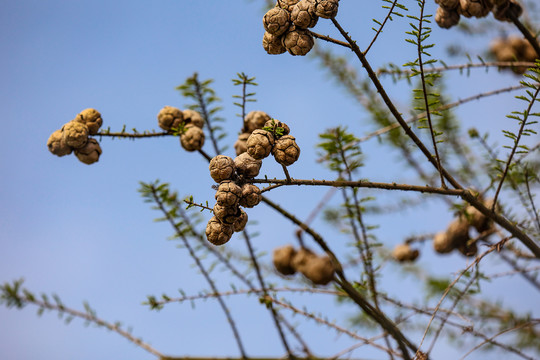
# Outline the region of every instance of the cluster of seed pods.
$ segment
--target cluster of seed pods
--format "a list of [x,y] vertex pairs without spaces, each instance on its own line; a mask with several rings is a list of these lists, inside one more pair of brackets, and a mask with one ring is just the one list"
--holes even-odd
[[310,250],[304,247],[297,250],[291,245],[287,245],[275,249],[273,253],[273,263],[276,270],[283,275],[292,275],[299,272],[315,284],[320,285],[326,285],[333,279],[335,270],[331,260],[327,255],[320,256],[314,253]]
[[80,161],[86,164],[92,164],[98,161],[102,151],[100,146],[97,140],[89,136],[96,135],[103,123],[101,115],[96,109],[89,108],[80,112],[74,119],[62,126],[62,128],[52,133],[47,142],[47,147],[51,153],[60,157],[71,154],[73,152]]
[[[497,60],[503,62],[516,61],[533,62],[539,57],[538,55],[530,43],[524,38],[516,36],[511,36],[506,38],[500,38],[493,41],[490,47],[491,52],[492,52]],[[517,74],[522,74],[527,70],[527,66],[515,66],[510,69]]]
[[518,17],[522,14],[523,10],[520,4],[515,0],[434,0],[439,6],[436,12],[435,20],[441,28],[450,28],[458,24],[461,16],[469,18],[473,17],[480,18],[486,17],[492,11],[496,20],[503,21],[511,21],[512,16]]
[[190,109],[181,110],[175,107],[169,106],[164,106],[157,115],[159,127],[168,132],[176,130],[180,132],[180,144],[185,150],[190,152],[200,150],[204,144],[205,140],[205,136],[202,129],[204,125],[204,120],[198,112]]

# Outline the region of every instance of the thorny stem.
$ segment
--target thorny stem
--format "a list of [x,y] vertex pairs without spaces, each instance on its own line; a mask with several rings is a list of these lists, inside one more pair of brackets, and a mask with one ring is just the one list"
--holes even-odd
[[365,57],[366,56],[372,46],[375,42],[382,31],[385,25],[389,19],[390,19],[394,9],[398,0],[394,0],[391,7],[390,7],[386,16],[384,20],[380,26],[372,40],[364,52],[363,52]]
[[508,15],[514,24],[520,31],[528,41],[534,49],[536,52],[538,57],[540,58],[540,46],[538,42],[529,30],[523,25],[519,19],[513,12],[509,11],[508,10]]
[[[521,61],[494,61],[490,62],[472,63],[454,65],[447,65],[436,67],[431,67],[427,69],[423,69],[425,73],[436,73],[449,70],[460,70],[474,68],[504,67],[533,67],[537,64],[535,62]],[[403,70],[399,69],[396,70],[380,69],[377,71],[377,75],[393,74],[400,75],[409,75],[413,72],[408,69]]]
[[103,137],[133,138],[131,139],[140,138],[162,137],[167,136],[176,136],[171,133],[167,132],[158,132],[160,133],[152,132],[148,132],[146,131],[142,133],[138,133],[116,132],[111,132],[107,130],[103,130],[95,135],[96,136]]
[[215,139],[213,128],[211,125],[210,118],[209,114],[207,110],[203,95],[201,91],[201,85],[196,75],[193,78],[195,86],[195,92],[198,100],[202,115],[204,119],[208,126],[210,136],[216,155],[220,153],[216,138]]
[[534,201],[530,188],[529,181],[529,170],[527,167],[525,170],[525,174],[524,178],[527,192],[527,195],[532,208],[532,212],[535,216],[536,221],[535,223],[538,230],[540,233],[540,220]]
[[319,34],[308,30],[308,31],[313,37],[329,42],[345,47],[350,48],[351,46],[347,43],[333,38],[329,36]]

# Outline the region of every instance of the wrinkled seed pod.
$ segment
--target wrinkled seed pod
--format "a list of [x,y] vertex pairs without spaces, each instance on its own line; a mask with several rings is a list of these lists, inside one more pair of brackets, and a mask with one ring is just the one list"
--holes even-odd
[[219,205],[220,204],[215,204],[213,211],[215,217],[221,222],[228,225],[233,225],[238,219],[240,215],[240,210],[238,206],[231,207]]
[[211,159],[209,166],[210,174],[216,183],[221,183],[222,181],[232,179],[235,173],[235,168],[233,159],[227,156],[223,155],[218,155]]
[[82,148],[77,149],[76,148],[74,152],[77,158],[82,162],[89,165],[94,163],[98,161],[101,154],[102,150],[97,140],[93,138],[89,138],[87,142]]
[[280,273],[284,275],[292,275],[296,272],[295,268],[291,264],[292,260],[296,253],[296,251],[292,245],[287,245],[285,246],[276,248],[273,252],[273,264],[276,270]]
[[337,14],[338,12],[339,0],[315,0],[315,14],[320,17],[328,19],[334,18]]
[[272,118],[266,113],[262,111],[251,111],[245,116],[244,123],[245,133],[252,133],[254,130],[261,129],[267,121]]
[[222,223],[214,216],[209,221],[207,225],[205,233],[207,238],[209,242],[215,245],[222,245],[229,241],[233,233],[233,228],[231,225],[227,225]]
[[271,55],[277,55],[282,54],[286,52],[286,48],[284,47],[283,42],[282,36],[276,36],[271,34],[267,32],[265,32],[263,36],[263,42],[262,40],[263,47],[266,52]]
[[244,207],[251,208],[259,204],[262,198],[261,191],[256,185],[252,184],[244,184],[241,188],[241,197],[239,203],[239,205]]
[[75,121],[71,121],[63,126],[61,130],[63,135],[63,139],[65,144],[75,149],[83,147],[87,143],[89,134],[88,127],[80,122]]
[[247,153],[252,157],[257,160],[261,160],[269,155],[275,142],[273,134],[265,130],[258,129],[253,131],[247,141]]
[[405,243],[403,244],[399,244],[395,246],[392,252],[392,257],[396,260],[400,262],[411,262],[415,260],[419,255],[419,251],[415,249],[415,250],[412,249],[409,244]]
[[242,195],[242,188],[230,180],[226,180],[221,182],[215,195],[215,199],[219,205],[229,207],[236,207],[238,204]]
[[472,17],[481,18],[487,16],[493,7],[491,0],[460,0],[460,13],[464,16],[468,18]]
[[317,257],[319,256],[311,257],[305,266],[301,268],[301,271],[304,276],[310,280],[315,284],[320,285],[325,285],[329,283],[333,279],[334,275],[334,268],[331,259],[327,256]]
[[205,141],[205,136],[204,132],[201,128],[191,124],[190,125],[186,125],[184,133],[180,135],[180,142],[182,147],[187,151],[196,151],[200,150],[203,146]]
[[[474,207],[470,205],[466,207],[464,216],[471,226],[473,226],[478,232],[482,232],[490,229],[493,225],[493,221],[487,217]],[[493,199],[489,199],[483,202],[485,206],[490,210],[493,204]]]
[[233,224],[233,228],[234,232],[238,232],[243,231],[247,223],[248,219],[247,213],[241,209],[240,208],[240,213]]
[[286,10],[290,12],[291,12],[293,8],[300,0],[277,0],[276,8],[277,7],[278,7]]
[[235,167],[238,175],[242,175],[247,178],[252,178],[256,177],[259,173],[260,169],[262,165],[262,160],[257,160],[252,157],[246,152],[244,152],[236,157],[234,160]]
[[84,124],[88,127],[90,136],[97,134],[103,122],[101,115],[96,109],[91,108],[87,108],[82,111],[76,116],[75,120]]
[[516,61],[516,55],[514,51],[511,47],[507,45],[507,46],[503,48],[498,50],[499,51],[495,54],[497,60],[502,62],[515,61]]
[[158,122],[159,127],[166,131],[170,131],[173,128],[177,128],[183,123],[184,119],[183,112],[179,109],[175,107],[169,106],[164,106],[159,112],[157,116]]
[[277,162],[283,165],[288,166],[292,164],[298,160],[300,153],[300,149],[296,143],[295,138],[290,135],[285,135],[280,138],[276,141],[274,146],[272,150],[272,154],[275,158]]
[[287,50],[291,55],[298,56],[304,56],[311,50],[314,45],[314,41],[313,36],[306,30],[297,28],[293,30],[286,33],[283,39],[283,44]]
[[508,43],[510,47],[512,47],[515,52],[517,57],[519,58],[523,54],[528,43],[529,42],[525,39],[521,37],[515,36],[512,36],[508,37],[507,42]]
[[440,7],[436,10],[435,20],[439,27],[447,29],[452,27],[458,24],[460,19],[460,16],[457,10],[454,9],[450,10]]
[[307,264],[312,258],[317,257],[312,251],[306,248],[300,248],[294,255],[291,261],[291,266],[297,271],[303,272],[302,271],[307,265]]
[[454,247],[455,248],[460,245],[466,243],[469,239],[469,224],[466,220],[461,217],[458,217],[451,222],[446,230],[446,234],[451,240]]
[[200,128],[203,128],[204,124],[204,120],[199,112],[196,111],[191,109],[186,109],[182,111],[183,115],[184,122],[187,126],[191,124],[196,126]]
[[297,27],[305,29],[314,27],[318,21],[318,17],[315,13],[315,0],[300,0],[293,8],[290,16],[291,20]]
[[443,254],[449,253],[454,250],[454,245],[452,242],[452,238],[448,237],[446,232],[439,232],[434,236],[433,243],[433,247],[436,252]]
[[249,138],[250,134],[251,133],[241,133],[238,137],[237,141],[235,142],[234,146],[236,153],[237,156],[247,151],[247,139]]
[[57,130],[51,134],[47,142],[47,146],[50,152],[55,155],[59,156],[59,157],[71,154],[72,148],[66,144],[63,138],[62,130]]
[[470,257],[472,257],[476,255],[478,251],[478,249],[476,243],[468,244],[466,243],[461,245],[457,248],[459,252],[465,256]]
[[442,7],[449,10],[452,9],[454,9],[458,7],[460,3],[460,0],[435,0],[435,4],[436,3]]
[[274,7],[267,12],[263,17],[263,23],[264,29],[269,33],[278,36],[284,33],[288,28],[290,24],[289,12],[283,9],[278,7]]
[[521,16],[523,12],[522,6],[515,0],[509,0],[503,1],[495,5],[497,6],[493,9],[493,14],[495,19],[502,21],[513,22],[510,15],[513,14],[517,19]]
[[537,59],[540,59],[540,58],[532,46],[529,42],[527,42],[523,54],[523,59],[526,61],[533,62]]
[[276,132],[277,129],[281,128],[281,134],[283,135],[287,135],[290,133],[290,129],[288,125],[283,122],[280,121],[275,119],[272,119],[267,121],[264,125],[264,128],[272,128],[273,132]]

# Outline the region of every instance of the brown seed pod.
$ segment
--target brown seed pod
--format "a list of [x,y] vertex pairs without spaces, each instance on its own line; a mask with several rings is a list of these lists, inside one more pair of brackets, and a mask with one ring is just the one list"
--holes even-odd
[[446,235],[450,238],[454,248],[456,248],[461,245],[465,243],[469,240],[469,223],[462,217],[458,217],[451,222],[446,230]]
[[251,133],[255,130],[263,128],[264,124],[272,118],[268,114],[262,111],[251,111],[245,116],[244,123],[244,133]]
[[220,183],[225,180],[228,180],[233,178],[235,174],[235,168],[233,159],[227,156],[223,155],[218,155],[211,159],[209,166],[210,174],[216,183]]
[[280,273],[284,275],[293,275],[296,271],[294,267],[292,267],[291,262],[296,253],[296,251],[292,245],[287,245],[285,246],[276,248],[273,252],[273,264],[276,270]]
[[244,207],[251,208],[259,204],[262,198],[260,189],[256,185],[252,184],[244,184],[241,188],[242,193],[240,198],[239,205]]
[[313,37],[307,30],[296,28],[293,25],[285,35],[283,39],[283,44],[288,52],[292,55],[297,56],[304,56],[311,50],[314,45],[314,41]]
[[272,154],[277,162],[285,166],[289,166],[298,160],[300,153],[300,149],[296,143],[295,138],[290,135],[285,135],[280,138],[276,141],[274,146],[272,150]]
[[403,243],[403,244],[399,244],[395,246],[392,252],[392,257],[396,260],[400,262],[413,262],[419,255],[419,251],[415,249],[413,250],[408,243]]
[[76,148],[74,152],[77,158],[82,162],[89,165],[94,163],[98,161],[101,154],[102,150],[97,140],[93,138],[89,138],[87,142],[82,148],[77,149]]
[[247,141],[247,153],[253,158],[257,160],[261,160],[269,155],[275,142],[273,134],[265,130],[257,129],[252,132]]
[[92,108],[87,108],[82,111],[76,116],[75,121],[80,122],[84,124],[88,127],[90,136],[97,134],[103,122],[101,115],[98,111]]
[[247,223],[248,219],[247,213],[241,209],[240,208],[240,213],[233,224],[233,228],[234,232],[238,232],[243,231]]
[[456,9],[459,5],[460,4],[460,0],[435,0],[435,4],[436,2],[439,6],[444,8],[448,10]]
[[470,257],[476,256],[478,249],[476,243],[468,244],[470,243],[464,243],[466,244],[462,244],[457,248],[459,252],[465,256]]
[[205,135],[202,129],[193,124],[185,125],[185,132],[180,135],[180,142],[182,147],[187,151],[196,151],[200,150],[203,146],[205,141]]
[[274,7],[267,12],[263,17],[263,23],[264,29],[269,33],[278,36],[284,33],[288,28],[290,24],[290,16],[289,12],[283,9],[278,7]]
[[79,122],[75,121],[71,121],[63,126],[61,130],[63,135],[63,140],[65,144],[75,149],[83,147],[88,141],[89,131],[87,126]]
[[272,119],[267,121],[264,125],[264,128],[270,128],[270,130],[276,137],[278,136],[287,135],[290,133],[290,129],[288,125],[280,121],[275,119]]
[[293,268],[297,271],[302,272],[303,270],[311,260],[313,258],[318,257],[312,251],[306,248],[300,248],[294,255],[290,263]]
[[513,49],[515,53],[517,58],[522,58],[522,56],[527,46],[528,42],[527,40],[521,37],[517,36],[508,36],[507,41],[508,45]]
[[526,46],[523,52],[523,60],[526,61],[533,62],[537,59],[540,59],[540,58],[533,47],[528,41],[526,44]]
[[209,242],[215,245],[223,245],[229,241],[233,233],[233,228],[231,225],[227,225],[222,223],[214,216],[209,221],[206,228],[206,236]]
[[454,250],[454,245],[451,238],[448,236],[446,232],[440,232],[435,235],[435,236],[433,240],[433,247],[436,252],[443,254],[449,253]]
[[338,12],[339,0],[315,0],[315,14],[320,17],[328,19],[334,18],[337,14]]
[[228,225],[233,225],[238,219],[240,215],[240,208],[237,206],[230,207],[217,204],[214,205],[213,212],[215,217],[221,222]]
[[242,195],[242,188],[230,180],[225,180],[220,183],[217,192],[216,190],[215,198],[218,204],[222,206],[229,207],[236,207],[238,204]]
[[267,32],[265,32],[263,36],[263,42],[262,40],[263,47],[266,52],[271,55],[276,55],[281,54],[286,52],[286,50],[283,44],[283,41],[282,36],[276,36],[271,34]]
[[159,112],[157,116],[158,122],[159,127],[166,131],[170,131],[173,128],[178,128],[184,121],[184,117],[183,113],[180,109],[170,106],[164,106]]
[[493,7],[491,0],[460,0],[460,6],[459,8],[460,14],[468,18],[472,17],[481,18],[487,16]]
[[495,6],[493,10],[493,14],[495,19],[502,21],[512,22],[512,16],[517,18],[521,16],[523,12],[522,6],[515,0],[506,0],[500,1],[495,1]]
[[[470,205],[466,207],[464,215],[465,218],[471,226],[472,226],[480,233],[485,231],[489,229],[493,226],[493,221],[478,210],[474,207]],[[490,210],[493,204],[493,199],[489,199],[483,203]]]
[[256,177],[259,173],[260,169],[262,165],[262,160],[257,160],[253,158],[246,152],[244,152],[236,157],[234,160],[235,165],[237,174],[245,177],[246,178],[252,178]]
[[310,258],[306,265],[302,269],[301,271],[304,276],[310,280],[315,284],[320,285],[325,285],[329,283],[333,279],[334,275],[334,268],[331,259],[326,255],[321,257],[315,256]]
[[47,142],[47,147],[51,153],[60,157],[63,156],[68,155],[72,153],[72,148],[66,144],[63,138],[62,130],[57,130],[51,134]]
[[286,10],[290,12],[291,12],[293,8],[300,0],[277,0],[276,8],[277,7],[278,7]]
[[442,7],[438,7],[436,13],[435,20],[439,27],[447,29],[452,27],[458,24],[460,19],[459,13],[456,8],[450,10]]
[[495,55],[497,60],[503,62],[517,61],[516,60],[516,54],[512,48],[506,44],[507,45],[503,48],[499,49]]
[[318,21],[318,17],[315,13],[315,0],[301,0],[293,7],[290,18],[291,20],[297,27],[305,29],[314,27]]
[[237,141],[235,142],[234,146],[236,153],[237,156],[247,151],[247,139],[249,138],[250,134],[251,133],[241,133],[238,137]]
[[204,124],[204,120],[199,112],[196,111],[191,109],[186,109],[182,111],[183,115],[184,122],[186,126],[191,124],[196,126],[200,128],[203,128]]

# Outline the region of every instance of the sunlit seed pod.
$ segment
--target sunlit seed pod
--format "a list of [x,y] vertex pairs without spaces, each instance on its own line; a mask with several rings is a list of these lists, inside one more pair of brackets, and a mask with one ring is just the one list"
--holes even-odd
[[61,130],[65,144],[75,149],[83,147],[87,143],[88,139],[89,133],[88,127],[84,124],[76,121],[71,121],[63,126]]
[[64,142],[62,131],[61,130],[57,130],[51,134],[47,142],[47,147],[51,153],[60,157],[63,156],[68,155],[72,153],[72,148]]
[[74,152],[77,158],[82,162],[89,165],[99,161],[99,158],[102,153],[102,150],[97,140],[93,138],[90,138],[85,145],[81,148],[75,149]]
[[214,216],[221,222],[228,225],[233,225],[237,221],[241,211],[238,206],[228,207],[230,206],[223,206],[216,203],[213,209]]
[[223,155],[218,155],[211,159],[209,166],[210,174],[213,179],[216,183],[221,183],[222,181],[232,179],[235,175],[235,167],[233,159],[227,156]]
[[338,11],[339,4],[339,0],[315,0],[315,14],[320,17],[323,18],[329,19],[333,18],[337,15]]
[[302,269],[301,271],[303,275],[315,284],[320,285],[326,285],[333,280],[335,270],[331,260],[327,255],[321,257],[317,256],[311,257],[307,263]]
[[284,275],[292,275],[296,273],[295,268],[291,264],[293,258],[296,253],[296,251],[292,245],[287,245],[274,249],[273,254],[273,264],[276,270],[280,273]]
[[247,151],[247,139],[249,138],[250,134],[251,133],[241,133],[238,137],[238,138],[234,145],[235,151],[237,156]]
[[412,262],[417,259],[419,255],[419,251],[415,249],[412,249],[409,244],[405,243],[401,244],[399,244],[395,246],[392,252],[392,257],[399,262]]
[[183,112],[179,109],[175,107],[169,106],[164,106],[160,111],[157,116],[158,122],[159,127],[166,131],[170,131],[173,128],[177,128],[184,123],[184,117]]
[[289,166],[298,160],[300,153],[300,149],[296,142],[294,137],[290,135],[285,135],[280,138],[276,141],[274,146],[272,150],[272,154],[277,162],[285,166]]
[[[489,229],[493,226],[493,222],[490,218],[486,216],[477,209],[471,205],[467,206],[463,215],[470,225],[474,227],[480,233],[485,231]],[[493,199],[489,199],[483,202],[484,206],[491,210],[493,203]]]
[[240,213],[236,218],[235,222],[233,224],[233,228],[234,232],[238,232],[243,231],[246,225],[248,220],[248,216],[246,212],[244,210],[240,209]]
[[288,52],[292,55],[297,56],[304,56],[313,48],[314,44],[314,40],[312,35],[306,30],[300,28],[296,28],[292,27],[294,29],[286,33],[283,38],[283,44]]
[[455,248],[451,238],[447,236],[447,232],[439,232],[434,236],[433,243],[433,247],[436,252],[442,254],[444,254],[452,252]]
[[88,127],[90,136],[97,134],[103,122],[101,115],[96,109],[91,108],[87,108],[82,111],[76,116],[75,121],[80,122],[84,124]]
[[262,160],[257,160],[252,157],[246,152],[244,152],[236,157],[234,160],[235,165],[237,174],[245,177],[246,178],[252,178],[256,177],[259,173],[260,169],[262,165]]
[[203,130],[199,127],[193,124],[185,125],[185,132],[180,135],[180,141],[181,145],[185,150],[190,152],[199,150],[203,147],[205,140],[205,135]]
[[295,4],[296,4],[301,0],[277,0],[276,7],[279,7],[288,11],[291,12]]
[[273,55],[277,55],[282,54],[286,52],[286,50],[283,44],[282,36],[276,36],[267,32],[265,32],[263,36],[263,39],[262,44],[264,49],[268,54]]
[[318,21],[318,17],[315,13],[315,0],[300,0],[293,8],[290,16],[291,20],[297,27],[305,29],[314,27]]
[[472,17],[481,18],[487,16],[493,7],[491,0],[460,0],[460,4],[459,9],[460,14],[468,18]]
[[275,142],[274,137],[272,133],[265,130],[258,129],[253,131],[247,141],[247,153],[253,158],[257,160],[261,160],[269,155]]
[[271,128],[273,133],[278,136],[287,135],[290,133],[290,129],[288,125],[283,122],[280,121],[275,119],[272,119],[267,121],[264,125],[264,128]]
[[242,188],[232,181],[230,180],[223,180],[220,184],[216,192],[215,197],[217,203],[222,206],[230,207],[234,207],[238,205],[241,197],[242,197]]
[[262,129],[264,125],[267,121],[272,118],[265,112],[256,110],[258,111],[252,111],[248,113],[245,117],[244,122],[244,127],[245,133],[251,133],[255,130]]
[[196,127],[203,128],[204,124],[204,120],[199,112],[196,111],[191,109],[184,109],[186,110],[182,110],[184,122],[186,125],[195,125]]
[[438,7],[436,12],[435,19],[436,23],[442,28],[448,29],[458,24],[460,19],[460,15],[456,9],[449,10],[442,7]]
[[448,10],[456,9],[460,4],[460,0],[435,0],[435,4],[436,2],[439,6],[444,8]]
[[239,205],[247,208],[251,208],[259,204],[262,198],[261,191],[256,185],[252,184],[244,184],[241,188],[241,197],[239,203]]
[[290,24],[290,13],[283,9],[278,7],[274,7],[267,12],[263,17],[263,23],[264,29],[269,33],[278,36],[284,33],[288,28]]
[[205,233],[208,241],[214,245],[218,246],[226,243],[230,240],[233,233],[233,226],[221,223],[214,215],[209,221],[207,225]]

